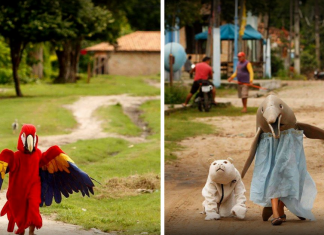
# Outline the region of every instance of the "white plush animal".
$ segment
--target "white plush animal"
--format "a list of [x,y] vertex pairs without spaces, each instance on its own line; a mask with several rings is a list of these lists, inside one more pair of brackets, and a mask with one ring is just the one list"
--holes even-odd
[[234,167],[232,158],[228,158],[227,160],[218,160],[213,162],[210,166],[208,178],[205,186],[202,191],[202,195],[206,198],[203,203],[204,211],[206,214],[205,220],[210,220],[219,219],[222,217],[228,217],[235,216],[240,219],[244,219],[247,210],[245,205],[246,199],[244,194],[246,190],[242,181],[241,176],[237,169]]

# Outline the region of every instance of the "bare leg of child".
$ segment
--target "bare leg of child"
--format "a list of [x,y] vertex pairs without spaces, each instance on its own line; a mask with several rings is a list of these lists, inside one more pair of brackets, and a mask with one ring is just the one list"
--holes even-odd
[[35,226],[29,226],[29,235],[34,235]]
[[19,233],[19,235],[24,235],[25,234],[25,230],[23,233]]
[[283,221],[286,221],[286,218],[283,217],[284,213],[284,208],[285,204],[280,200],[279,202],[278,209],[279,215]]
[[278,210],[279,204],[278,206],[279,202],[278,198],[274,198],[272,199],[271,200],[273,214],[273,218],[271,222],[273,226],[274,225],[277,226],[277,225],[281,225],[283,221],[280,217]]
[[278,210],[278,198],[275,198],[271,199],[271,201],[273,214],[273,218],[277,218],[280,217]]

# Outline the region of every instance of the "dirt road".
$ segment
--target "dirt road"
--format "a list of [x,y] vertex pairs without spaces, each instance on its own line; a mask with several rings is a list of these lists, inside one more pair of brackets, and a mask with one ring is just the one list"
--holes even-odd
[[[233,234],[237,235],[246,234],[322,234],[324,227],[324,141],[304,138],[304,146],[308,170],[316,183],[318,193],[314,205],[313,212],[317,221],[301,221],[287,210],[286,212],[288,221],[281,226],[272,226],[270,222],[263,222],[261,218],[262,208],[249,200],[250,185],[254,166],[251,166],[243,181],[245,185],[248,211],[245,219],[241,220],[234,218],[225,218],[215,221],[204,221],[205,216],[201,214],[203,198],[201,192],[207,179],[209,164],[214,160],[230,157],[234,159],[236,168],[241,172],[255,133],[255,115],[246,115],[239,117],[226,117],[204,118],[197,119],[197,121],[207,123],[217,130],[217,134],[186,139],[180,143],[185,149],[177,153],[178,161],[165,165],[165,234]],[[294,110],[298,121],[309,123],[324,128],[324,83],[316,82],[304,85],[298,84],[278,92],[279,96]],[[234,105],[240,106],[240,100],[234,97],[222,98],[222,101],[228,101],[235,100]],[[249,103],[258,106],[263,98],[249,99]]]
[[[38,147],[43,151],[54,144],[61,146],[62,145],[72,143],[80,140],[104,138],[109,137],[125,139],[131,143],[138,143],[146,141],[146,133],[144,130],[142,136],[138,137],[132,137],[103,132],[101,125],[101,121],[96,118],[93,114],[95,110],[101,106],[114,105],[118,103],[122,106],[124,113],[130,117],[135,123],[141,127],[144,125],[139,118],[140,114],[138,110],[139,106],[143,103],[150,100],[159,99],[159,96],[149,97],[134,97],[126,95],[118,95],[114,96],[90,96],[82,97],[74,103],[65,107],[71,110],[78,124],[77,128],[73,130],[70,134],[51,136],[40,136]],[[37,235],[55,235],[59,234],[64,235],[85,235],[106,234],[97,229],[92,229],[88,231],[82,230],[80,226],[77,226],[60,222],[53,221],[53,218],[43,217],[43,227],[38,231],[36,231]],[[11,234],[6,232],[8,221],[6,217],[0,217],[0,234],[4,235]],[[5,191],[0,192],[0,208],[2,208],[6,201],[5,195]]]

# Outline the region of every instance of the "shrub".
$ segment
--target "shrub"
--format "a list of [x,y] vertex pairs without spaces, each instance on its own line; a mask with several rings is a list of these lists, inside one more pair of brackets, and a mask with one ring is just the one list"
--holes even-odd
[[302,51],[300,59],[301,71],[301,73],[306,74],[310,72],[313,72],[317,67],[316,59],[315,54],[312,54],[307,51]]
[[172,87],[165,87],[165,104],[180,104],[184,102],[188,93],[189,93],[189,89],[185,86],[181,85],[175,85]]
[[272,76],[278,76],[278,73],[279,71],[284,69],[284,64],[282,60],[282,59],[277,56],[276,56],[274,52],[272,52],[271,55],[271,68]]

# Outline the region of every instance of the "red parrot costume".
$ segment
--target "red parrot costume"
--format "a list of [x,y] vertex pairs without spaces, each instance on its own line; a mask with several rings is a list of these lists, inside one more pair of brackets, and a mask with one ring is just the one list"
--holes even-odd
[[81,192],[83,196],[93,192],[94,185],[90,177],[78,168],[70,158],[57,146],[50,147],[47,151],[42,153],[37,147],[38,141],[38,137],[36,134],[36,128],[32,125],[24,125],[18,139],[18,151],[14,152],[7,149],[3,150],[0,155],[0,190],[2,185],[5,174],[9,172],[9,185],[7,193],[7,201],[1,212],[1,216],[7,215],[9,222],[7,232],[13,232],[15,224],[19,227],[15,234],[24,233],[25,229],[30,226],[34,226],[38,229],[42,227],[42,219],[39,210],[39,206],[47,205],[51,205],[54,198],[57,203],[61,202],[62,198],[61,194],[67,197],[74,192]]

